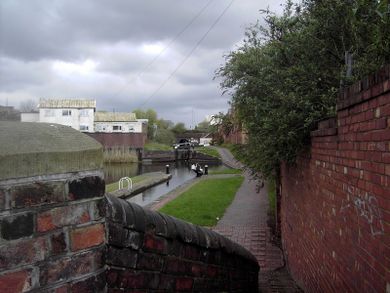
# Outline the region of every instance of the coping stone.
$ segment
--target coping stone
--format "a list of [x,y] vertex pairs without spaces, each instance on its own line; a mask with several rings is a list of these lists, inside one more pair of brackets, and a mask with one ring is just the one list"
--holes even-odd
[[13,179],[46,175],[97,170],[102,168],[103,164],[103,156],[102,147],[97,141],[86,135],[70,127],[51,123],[6,122],[0,122],[0,180]]

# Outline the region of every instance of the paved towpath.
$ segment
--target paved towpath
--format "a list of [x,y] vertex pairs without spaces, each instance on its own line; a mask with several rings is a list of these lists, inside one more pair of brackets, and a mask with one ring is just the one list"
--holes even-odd
[[[244,173],[245,178],[243,183],[237,192],[233,201],[226,211],[223,217],[213,229],[217,232],[240,244],[245,247],[254,254],[258,261],[260,266],[259,285],[261,292],[300,292],[300,290],[295,284],[289,275],[284,265],[283,254],[279,247],[275,245],[271,242],[272,237],[271,230],[267,223],[268,218],[267,214],[268,208],[268,203],[267,186],[259,188],[259,181],[252,178],[250,171],[246,170]],[[231,167],[240,168],[244,167],[241,163],[235,160],[230,151],[224,148],[217,148],[225,164]]]

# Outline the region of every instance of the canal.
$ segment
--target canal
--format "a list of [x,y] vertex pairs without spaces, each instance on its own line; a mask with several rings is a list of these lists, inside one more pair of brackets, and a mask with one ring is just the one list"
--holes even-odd
[[[169,163],[172,176],[171,180],[169,182],[158,185],[128,199],[128,201],[144,206],[150,203],[191,179],[196,177],[196,174],[190,170],[188,162]],[[148,164],[129,163],[127,164],[105,164],[104,168],[104,172],[106,184],[116,182],[123,177],[132,177],[146,173],[160,171],[165,173],[166,164]],[[209,170],[218,170],[226,167],[222,165],[209,165]]]

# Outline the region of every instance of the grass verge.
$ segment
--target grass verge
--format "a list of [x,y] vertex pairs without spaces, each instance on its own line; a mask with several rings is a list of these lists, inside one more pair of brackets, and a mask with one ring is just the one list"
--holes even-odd
[[224,143],[221,145],[220,146],[228,149],[232,154],[235,158],[236,159],[240,161],[243,161],[243,157],[242,153],[244,150],[245,145],[234,144],[228,143]]
[[216,225],[217,219],[222,217],[226,209],[233,199],[236,192],[241,185],[244,179],[241,175],[236,177],[219,179],[209,179],[200,181],[177,198],[170,202],[160,209],[161,212],[192,223],[198,225],[211,227]]
[[268,181],[268,193],[269,207],[269,211],[272,216],[274,216],[276,212],[276,186],[275,181],[273,178]]
[[149,151],[170,151],[172,150],[172,146],[167,145],[159,143],[153,142],[149,142],[145,144],[144,149],[144,150]]
[[222,158],[221,157],[219,153],[216,149],[208,147],[199,147],[195,148],[195,151],[211,156],[218,158]]
[[223,168],[225,169],[211,170],[209,171],[209,175],[228,174],[242,174],[242,170],[238,169],[228,168]]

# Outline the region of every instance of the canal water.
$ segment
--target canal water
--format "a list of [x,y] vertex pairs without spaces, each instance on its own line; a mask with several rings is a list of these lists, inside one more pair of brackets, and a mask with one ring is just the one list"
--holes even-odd
[[[150,203],[193,178],[195,178],[197,174],[190,170],[189,164],[185,162],[177,162],[175,163],[169,163],[172,176],[169,182],[160,184],[145,191],[135,196],[128,199],[128,201],[144,206]],[[127,164],[105,164],[104,169],[106,184],[116,182],[123,177],[132,177],[146,173],[160,171],[165,172],[166,168],[166,164],[149,164],[149,165],[133,163],[129,163]],[[226,168],[222,165],[209,165],[209,170],[216,170]]]

